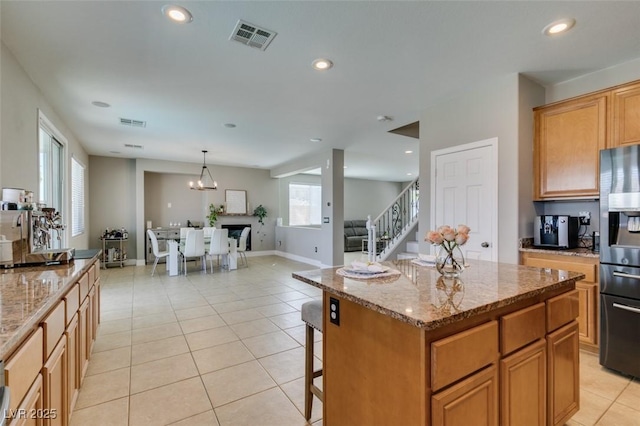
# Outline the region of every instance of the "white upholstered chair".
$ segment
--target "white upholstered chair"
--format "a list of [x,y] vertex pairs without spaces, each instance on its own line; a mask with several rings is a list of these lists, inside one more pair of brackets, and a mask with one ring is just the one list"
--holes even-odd
[[187,265],[186,263],[188,258],[201,258],[203,269],[206,271],[205,249],[204,240],[204,233],[202,229],[195,229],[191,228],[186,235],[184,247],[181,250],[182,261],[185,275],[187,275]]
[[214,230],[217,229],[214,227],[204,227],[202,228],[204,233],[205,242],[206,244],[206,240],[211,238]]
[[187,234],[190,230],[194,229],[195,228],[185,227],[181,227],[180,230],[180,239],[183,243],[185,241]]
[[244,266],[248,266],[246,255],[246,251],[247,239],[251,230],[251,228],[249,227],[245,227],[242,232],[239,238],[238,243],[237,251],[239,256],[243,259]]
[[168,256],[170,252],[166,251],[160,252],[158,243],[157,238],[154,232],[148,228],[147,233],[151,242],[152,249],[155,259],[151,275],[153,276],[158,263],[160,259]]
[[222,229],[215,229],[213,232],[208,250],[206,255],[210,261],[210,268],[212,273],[214,272],[213,265],[213,258],[215,255],[218,259],[218,263],[220,266],[220,255],[224,255],[228,254],[229,250],[228,233],[228,229],[224,228]]

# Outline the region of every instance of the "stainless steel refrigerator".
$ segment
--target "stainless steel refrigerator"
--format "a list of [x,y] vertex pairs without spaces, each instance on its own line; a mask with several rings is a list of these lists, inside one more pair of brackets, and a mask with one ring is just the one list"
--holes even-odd
[[640,145],[601,150],[600,161],[600,330],[600,364],[625,374],[640,377]]

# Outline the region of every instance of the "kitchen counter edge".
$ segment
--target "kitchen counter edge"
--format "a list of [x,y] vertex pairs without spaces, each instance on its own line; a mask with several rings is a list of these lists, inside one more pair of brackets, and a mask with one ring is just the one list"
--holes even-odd
[[[0,322],[0,359],[4,360],[15,351],[29,334],[38,327],[40,323],[53,307],[60,301],[67,292],[90,268],[99,258],[100,250],[92,258],[76,259],[67,264],[57,265],[27,266],[3,270],[0,274],[2,281],[0,285],[0,295],[3,303],[21,303],[4,297],[8,286],[14,285],[18,279],[35,280],[49,280],[55,277],[61,281],[56,291],[49,294],[40,301],[34,311],[25,318],[21,318],[21,322],[15,321],[16,325],[9,327],[4,325],[4,315]],[[57,272],[64,272],[65,276],[59,276]]]

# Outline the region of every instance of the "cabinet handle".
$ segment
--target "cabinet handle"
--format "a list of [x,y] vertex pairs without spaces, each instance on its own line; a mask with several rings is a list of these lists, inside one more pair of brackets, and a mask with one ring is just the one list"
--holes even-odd
[[637,308],[629,306],[616,303],[613,303],[613,307],[640,314],[640,308]]
[[614,271],[612,276],[624,278],[628,278],[640,280],[640,275],[624,273],[625,272],[620,272]]

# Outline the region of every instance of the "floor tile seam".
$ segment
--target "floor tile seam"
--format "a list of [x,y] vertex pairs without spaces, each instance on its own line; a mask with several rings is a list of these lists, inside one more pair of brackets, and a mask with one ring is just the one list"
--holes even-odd
[[[278,384],[278,387],[280,390],[290,402],[299,413],[304,417],[304,405],[302,411],[295,403],[285,390],[284,391],[283,387],[286,383],[282,383],[284,384]],[[300,378],[287,382],[288,383],[290,383],[294,381],[299,379]],[[305,423],[309,425],[309,422]]]
[[[135,345],[132,345],[131,350],[131,354],[132,354],[131,358],[131,362],[130,367],[137,366],[143,364],[147,362],[156,361],[168,358],[173,356],[180,355],[184,354],[191,351],[190,350],[185,338],[185,342],[187,349],[185,352],[181,352],[159,358],[154,359],[149,361],[139,362],[135,364],[133,362],[133,346]],[[143,344],[150,343],[158,342],[159,340],[150,342],[143,343]],[[137,346],[142,345],[142,344],[137,344],[139,345]],[[176,337],[178,336],[174,336],[172,337]]]
[[608,402],[607,406],[599,416],[593,424],[597,426],[598,423],[611,408],[615,402],[615,400],[611,400],[608,398],[595,393],[581,387],[580,388],[580,393],[585,392],[598,397],[607,401]]
[[119,397],[118,398],[112,399],[108,401],[101,402],[96,404],[81,408],[75,407],[74,408],[72,412],[72,416],[78,412],[79,411],[90,409],[109,403],[123,399],[125,399],[129,400],[129,395],[125,396]]
[[[206,384],[204,381],[204,376],[210,373],[201,374],[199,368],[198,368],[198,364],[196,363],[196,369],[198,369],[198,374],[199,373],[198,377],[200,377],[200,383],[201,383],[210,405],[214,415],[216,416],[216,420],[218,421],[218,424],[220,424],[220,417],[219,419],[218,414],[216,411],[216,407],[213,406],[213,402],[212,399],[213,395],[210,394]],[[195,364],[195,358],[193,358],[193,353],[191,353],[191,356]],[[219,370],[214,370],[217,371],[221,371]]]
[[624,406],[638,412],[639,414],[639,419],[640,417],[640,405],[638,406],[633,406],[629,404],[619,401],[620,397],[623,394],[621,393],[613,402]]
[[[590,393],[611,401],[615,401],[621,396],[624,391],[628,386],[630,382],[624,385],[616,394],[613,398],[609,396],[602,395],[600,392],[599,394],[600,388],[596,388],[595,390],[585,388],[587,386],[582,384],[581,383],[580,388]],[[611,376],[611,373],[606,375]]]
[[222,408],[226,406],[237,402],[254,396],[270,390],[273,389],[279,388],[279,386],[274,381],[273,385],[267,388],[244,396],[231,401],[226,402],[223,404],[216,406],[214,406],[214,410]]
[[154,390],[162,388],[168,386],[174,385],[178,383],[196,378],[201,376],[199,372],[199,371],[194,375],[189,377],[185,377],[178,380],[173,381],[159,385],[148,388],[145,389],[137,392],[133,392],[130,385],[129,397],[133,396],[138,395],[139,395],[145,392]]
[[211,410],[207,410],[199,413],[194,414],[179,420],[177,420],[174,422],[169,423],[165,426],[169,426],[174,425],[189,419],[196,417],[205,413],[209,411],[212,411],[219,425],[219,420],[217,414],[213,408]]

